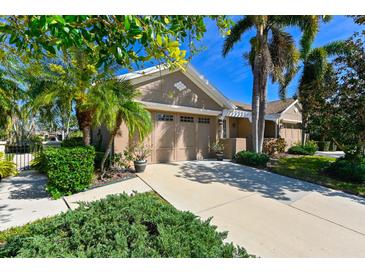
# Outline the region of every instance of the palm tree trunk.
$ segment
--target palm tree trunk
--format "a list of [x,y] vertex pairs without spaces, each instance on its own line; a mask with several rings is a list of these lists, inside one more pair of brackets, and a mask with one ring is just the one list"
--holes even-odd
[[266,105],[266,88],[265,86],[264,92],[261,93],[260,100],[259,114],[258,125],[258,130],[259,134],[258,139],[258,152],[262,153],[264,137],[265,129],[265,123]]
[[107,159],[111,152],[114,139],[118,132],[122,123],[122,118],[120,114],[118,114],[116,121],[115,127],[111,132],[109,136],[107,147],[102,159],[100,168],[103,176],[105,172],[104,173],[105,167],[105,163]]
[[83,135],[83,139],[84,145],[90,145],[90,134],[92,122],[93,110],[84,110],[80,111],[77,107],[76,110],[76,115],[78,122],[80,130],[82,130]]
[[259,100],[260,99],[259,94],[259,87],[258,82],[259,78],[258,74],[257,69],[254,69],[254,83],[253,87],[252,108],[252,117],[251,121],[252,133],[252,150],[257,153],[259,149],[258,144],[258,120],[259,116],[258,114],[260,105]]
[[264,27],[262,24],[257,31],[257,38],[259,42],[259,47],[257,50],[257,54],[255,54],[254,65],[254,87],[252,105],[252,127],[253,147],[253,151],[258,153],[262,152],[263,143],[265,126],[266,98],[267,81],[269,74],[269,70],[268,65],[270,62],[270,55],[267,43],[267,34],[263,32]]

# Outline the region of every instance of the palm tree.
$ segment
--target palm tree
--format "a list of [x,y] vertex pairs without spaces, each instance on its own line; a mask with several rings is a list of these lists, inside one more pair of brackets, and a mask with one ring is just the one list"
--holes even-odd
[[110,154],[115,137],[118,133],[123,122],[127,125],[130,137],[136,134],[141,142],[152,129],[152,125],[150,113],[138,102],[134,101],[138,93],[132,84],[128,80],[122,79],[111,79],[108,80],[101,93],[98,101],[99,103],[97,107],[99,111],[95,114],[94,125],[99,126],[103,123],[110,131],[106,149],[101,164],[102,175],[104,172],[104,168],[106,160]]
[[302,143],[305,144],[306,129],[311,105],[315,99],[312,95],[319,89],[328,70],[330,66],[329,62],[329,58],[334,57],[338,55],[346,53],[347,47],[345,41],[335,41],[327,44],[323,46],[311,49],[302,54],[301,58],[303,62],[303,68],[299,82],[298,91],[298,99],[302,106]]
[[20,112],[18,104],[18,100],[21,98],[22,90],[19,85],[15,80],[11,78],[7,75],[6,71],[1,69],[0,72],[0,113],[3,115],[0,115],[0,128],[3,132],[3,134],[7,134],[11,127],[12,123],[16,116],[19,116]]
[[249,59],[253,73],[252,119],[252,132],[253,150],[261,153],[264,135],[267,83],[270,76],[272,81],[279,83],[279,92],[282,98],[285,98],[286,87],[297,72],[297,64],[299,60],[299,53],[296,48],[293,37],[288,33],[284,31],[284,27],[295,26],[300,28],[303,34],[301,40],[302,52],[308,51],[311,43],[314,39],[319,27],[320,16],[243,16],[231,29],[230,33],[225,39],[222,53],[224,57],[230,52],[236,43],[240,41],[243,34],[248,33],[252,28],[256,31],[250,41],[251,45],[250,52],[245,56]]
[[112,72],[108,70],[97,71],[98,56],[97,52],[91,52],[80,49],[72,49],[55,60],[45,60],[44,62],[48,67],[48,71],[47,75],[39,85],[43,89],[35,101],[35,105],[40,106],[44,106],[57,103],[63,106],[67,109],[71,109],[73,105],[75,105],[77,121],[80,129],[83,133],[83,140],[85,145],[90,145],[90,132],[94,117],[98,111],[98,97],[105,89],[109,85],[108,81],[112,76]]

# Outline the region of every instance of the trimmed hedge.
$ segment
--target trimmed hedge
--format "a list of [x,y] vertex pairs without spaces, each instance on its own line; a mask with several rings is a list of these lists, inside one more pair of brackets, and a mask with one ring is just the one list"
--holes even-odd
[[289,154],[302,155],[314,155],[318,148],[317,144],[313,141],[308,141],[304,146],[302,145],[295,145],[289,148],[288,152]]
[[341,158],[339,158],[329,166],[326,170],[328,174],[335,178],[338,178],[343,180],[347,180],[360,183],[365,183],[365,158],[362,159],[358,161],[352,161],[347,159]]
[[210,220],[203,221],[192,213],[179,211],[152,193],[143,193],[130,197],[125,194],[121,195],[112,195],[104,199],[90,203],[82,203],[79,208],[50,218],[46,221],[30,224],[22,234],[8,236],[4,245],[0,247],[0,257],[95,257],[102,258],[117,257],[126,258],[167,257],[202,258],[249,257],[245,249],[223,241],[228,233],[217,232],[215,226],[210,225]]
[[62,141],[61,146],[62,147],[81,147],[85,146],[83,141],[83,137],[71,137]]
[[237,163],[250,166],[257,167],[266,167],[266,165],[269,160],[269,156],[268,156],[265,154],[261,153],[257,153],[249,151],[241,151],[237,153],[234,158]]
[[53,198],[57,199],[64,195],[68,195],[85,190],[90,185],[93,176],[94,166],[95,151],[93,147],[89,146],[87,147],[63,148],[51,148],[44,150],[42,158],[44,162],[44,169],[48,177],[47,190]]

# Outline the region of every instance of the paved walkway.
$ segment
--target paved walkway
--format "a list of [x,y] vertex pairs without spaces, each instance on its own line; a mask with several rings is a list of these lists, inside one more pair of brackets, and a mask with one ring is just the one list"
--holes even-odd
[[67,211],[69,208],[73,209],[77,207],[79,201],[92,201],[100,199],[112,194],[125,193],[130,194],[135,191],[140,192],[144,192],[152,190],[138,178],[134,178],[129,180],[97,188],[87,191],[68,196],[63,199],[54,200],[50,199],[45,189],[45,185],[47,181],[46,177],[34,171],[24,171],[19,176],[3,179],[0,183],[0,231],[11,227],[23,225],[41,218],[55,215],[59,213]]
[[47,193],[45,190],[45,186],[47,179],[44,175],[40,175],[35,171],[23,171],[19,176],[3,179],[0,183],[0,231],[10,227],[22,225],[35,220],[45,217],[55,215],[68,209],[66,205],[62,199],[56,200],[49,199]]
[[177,163],[149,165],[144,173],[139,175],[143,180],[164,198],[177,208],[181,210],[189,210],[203,218],[213,217],[212,223],[218,226],[218,229],[229,231],[228,240],[245,247],[250,253],[263,257],[365,257],[365,199],[332,190],[316,185],[260,170],[239,165],[228,162],[208,161],[190,161]]

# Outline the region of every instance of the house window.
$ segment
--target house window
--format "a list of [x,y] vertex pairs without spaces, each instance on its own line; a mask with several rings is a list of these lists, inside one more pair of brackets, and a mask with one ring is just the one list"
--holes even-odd
[[173,121],[173,115],[167,114],[159,114],[161,113],[157,114],[157,120],[160,121]]
[[188,116],[180,116],[180,122],[194,123],[194,117]]
[[206,118],[200,117],[198,119],[198,123],[207,124],[211,123],[210,122],[210,118]]

